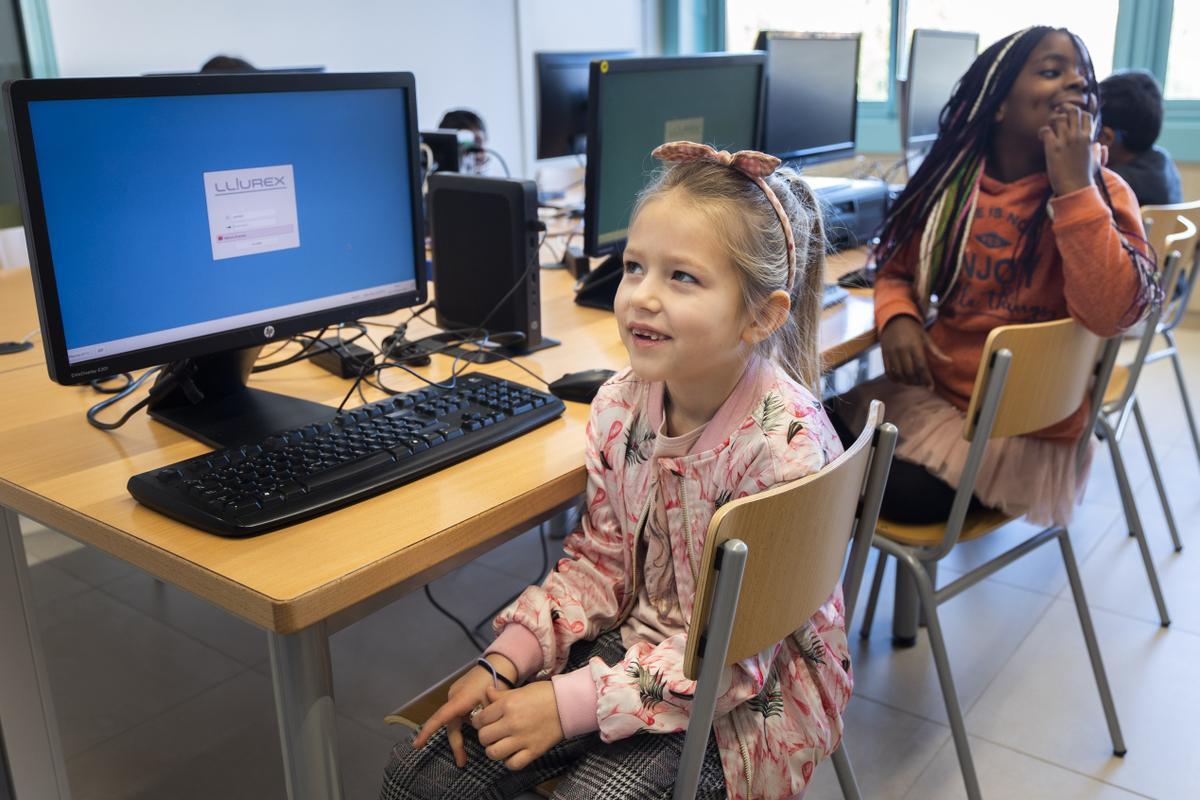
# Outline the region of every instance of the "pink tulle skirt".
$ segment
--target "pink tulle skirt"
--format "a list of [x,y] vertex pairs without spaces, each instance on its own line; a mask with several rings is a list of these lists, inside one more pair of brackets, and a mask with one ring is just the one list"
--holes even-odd
[[[993,439],[989,442],[976,481],[975,494],[982,503],[1013,516],[1023,516],[1036,525],[1069,524],[1074,506],[1081,500],[1091,463],[1095,442],[1090,440],[1081,468],[1076,469],[1075,446],[1024,436]],[[831,402],[834,408],[855,431],[865,424],[870,400],[879,398],[885,405],[885,419],[897,426],[899,433],[896,457],[922,466],[957,489],[971,443],[963,438],[965,413],[929,389],[895,383],[883,376],[858,386]]]

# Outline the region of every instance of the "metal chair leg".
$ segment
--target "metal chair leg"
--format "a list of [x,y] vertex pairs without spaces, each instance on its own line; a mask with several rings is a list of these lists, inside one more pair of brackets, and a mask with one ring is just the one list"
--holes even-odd
[[1184,410],[1198,458],[1200,460],[1200,438],[1186,385],[1182,368],[1172,332],[1166,331],[1162,333],[1170,344],[1171,348],[1170,358],[1179,388]]
[[1092,667],[1112,742],[1114,754],[1122,758],[1127,752],[1120,728],[1106,673],[1101,656],[1093,625],[1087,605],[1073,550],[1067,530],[1063,529],[1058,536],[1060,547]]
[[1167,524],[1176,552],[1180,552],[1183,547],[1162,479],[1159,468],[1138,402],[1134,399],[1132,406],[1134,418],[1149,464],[1150,469],[1163,510]]
[[862,795],[852,768],[850,760],[845,748],[844,739],[842,744],[832,753],[831,758],[845,800],[861,800]]
[[864,615],[862,626],[860,630],[860,636],[863,640],[869,638],[878,599],[884,575],[888,554],[883,551],[878,551],[877,563]]
[[968,800],[981,800],[982,796],[970,749],[961,708],[952,676],[949,659],[941,629],[933,585],[923,567],[914,556],[898,556],[896,560],[910,571],[916,584],[921,603],[926,612],[927,632],[939,680],[967,794]]
[[866,354],[860,355],[857,361],[856,375],[855,380],[855,386],[866,382],[869,376],[870,362],[869,350]]
[[1126,519],[1132,535],[1136,538],[1160,618],[1161,625],[1165,627],[1170,625],[1170,619],[1162,592],[1153,558],[1148,546],[1117,439],[1114,431],[1102,416],[1098,421],[1104,431],[1112,461]]

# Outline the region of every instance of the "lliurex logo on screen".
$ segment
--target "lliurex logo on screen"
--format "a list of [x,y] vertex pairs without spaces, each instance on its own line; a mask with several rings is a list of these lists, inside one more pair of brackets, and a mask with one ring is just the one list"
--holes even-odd
[[300,247],[293,165],[281,165],[209,172],[203,173],[213,259],[217,260]]

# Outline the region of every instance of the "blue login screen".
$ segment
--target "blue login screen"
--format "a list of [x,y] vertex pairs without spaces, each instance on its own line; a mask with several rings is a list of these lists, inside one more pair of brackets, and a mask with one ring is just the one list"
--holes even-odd
[[406,96],[403,89],[369,89],[30,102],[29,109],[67,348],[73,360],[234,328],[249,323],[343,305],[413,288],[415,275]]

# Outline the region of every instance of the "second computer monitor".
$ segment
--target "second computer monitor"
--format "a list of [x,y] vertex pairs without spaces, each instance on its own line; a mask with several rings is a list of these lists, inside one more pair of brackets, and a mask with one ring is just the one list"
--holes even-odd
[[758,140],[764,55],[755,53],[642,58],[592,62],[588,110],[588,130],[585,207],[585,247],[588,255],[599,256],[619,251],[626,240],[633,203],[658,164],[649,155],[655,147],[669,141],[690,140],[733,151],[754,147]]
[[760,31],[755,48],[768,52],[762,150],[784,159],[813,163],[849,157],[854,154],[856,138],[857,82],[861,34],[796,33],[773,31]]
[[632,55],[632,51],[591,51],[587,52],[535,52],[538,105],[537,124],[537,159],[546,159],[572,155],[583,155],[586,151],[589,63],[594,60],[614,59]]
[[908,149],[925,149],[938,138],[940,112],[949,100],[958,81],[977,56],[979,34],[925,29],[914,29],[912,38],[905,91],[906,98],[904,143]]

